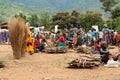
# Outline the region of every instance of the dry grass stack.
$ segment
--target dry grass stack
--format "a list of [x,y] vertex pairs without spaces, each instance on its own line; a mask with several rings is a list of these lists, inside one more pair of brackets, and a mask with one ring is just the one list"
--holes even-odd
[[24,20],[20,18],[14,18],[10,19],[8,23],[9,35],[10,40],[13,51],[13,55],[16,59],[20,59],[23,55],[24,57],[24,49],[26,45],[26,39],[27,35],[25,25]]
[[5,66],[1,60],[0,63],[0,68],[4,68]]
[[99,61],[95,59],[91,56],[85,55],[81,55],[80,57],[74,60],[69,63],[69,68],[91,68],[98,67],[100,63]]

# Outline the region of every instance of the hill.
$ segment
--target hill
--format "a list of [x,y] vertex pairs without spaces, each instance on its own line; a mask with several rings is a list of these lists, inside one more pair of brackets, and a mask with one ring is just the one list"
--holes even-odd
[[28,8],[21,6],[18,4],[12,3],[6,0],[2,1],[3,0],[0,0],[0,22],[4,20],[5,20],[5,21],[9,18],[7,17],[14,16],[20,13],[25,13],[23,14],[28,15],[33,12],[32,11],[32,10]]
[[74,8],[75,9],[81,12],[81,13],[85,12],[89,10],[102,12],[104,11],[99,8],[102,6],[100,2],[98,1],[100,0],[0,0],[0,19],[5,19],[5,21],[7,17],[10,16],[14,16],[15,14],[22,13],[26,15],[28,15],[32,13],[36,13],[39,14],[40,12],[47,11],[51,14],[53,14],[59,11],[67,11],[71,12]]
[[8,0],[13,3],[14,3],[27,7],[31,8],[38,11],[42,11],[47,10],[51,13],[53,13],[59,11],[70,11],[74,9],[76,9],[80,11],[81,12],[85,12],[89,10],[97,11],[101,11],[100,6],[101,8],[101,5],[99,1],[100,0]]

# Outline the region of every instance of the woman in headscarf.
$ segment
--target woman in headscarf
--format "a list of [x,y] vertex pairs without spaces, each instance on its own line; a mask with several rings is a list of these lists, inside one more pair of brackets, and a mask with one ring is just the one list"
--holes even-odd
[[32,43],[32,38],[30,34],[30,28],[29,30],[30,24],[28,23],[26,23],[27,31],[27,42],[26,40],[27,44],[25,51],[29,53],[31,56],[34,52],[34,49]]
[[58,47],[63,46],[64,46],[65,37],[64,36],[61,32],[60,34],[60,38],[56,41],[56,43]]

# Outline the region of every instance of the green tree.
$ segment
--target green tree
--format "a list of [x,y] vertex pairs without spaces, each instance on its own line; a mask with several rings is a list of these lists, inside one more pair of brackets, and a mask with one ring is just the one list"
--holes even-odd
[[92,25],[97,25],[101,28],[103,24],[103,21],[101,13],[97,12],[97,13],[89,11],[90,12],[88,12],[82,17],[80,17],[81,24],[83,28],[87,31],[90,29],[91,29]]
[[101,8],[106,12],[111,12],[112,8],[118,3],[118,0],[100,0],[100,2],[101,2],[103,6]]
[[4,20],[2,16],[0,16],[0,23],[4,22]]
[[79,23],[78,22],[80,15],[80,14],[77,10],[73,10],[71,13],[70,25],[71,24],[78,25]]
[[50,23],[51,25],[50,16],[48,13],[48,12],[45,12],[41,14],[40,17],[40,24],[41,26],[45,26],[45,30],[46,29],[50,30]]
[[116,17],[118,18],[113,19],[113,23],[115,28],[115,30],[119,31],[120,29],[120,17]]
[[26,23],[27,20],[27,17],[22,13],[18,13],[20,14],[18,16],[24,19]]
[[120,6],[117,6],[114,10],[113,9],[111,13],[112,15],[113,20],[114,19],[118,17],[120,17]]
[[56,13],[56,14],[52,16],[51,21],[53,25],[59,25],[62,30],[67,24],[67,26],[70,25],[71,20],[71,16],[70,16],[69,12],[60,12]]
[[29,17],[28,17],[27,21],[30,22],[31,26],[34,26],[39,25],[39,17],[35,14],[33,14]]

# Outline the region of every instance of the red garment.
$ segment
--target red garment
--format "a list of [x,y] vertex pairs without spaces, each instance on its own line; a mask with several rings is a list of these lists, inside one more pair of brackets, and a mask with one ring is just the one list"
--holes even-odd
[[40,45],[40,40],[36,39],[34,42],[34,48],[36,48],[39,43]]
[[99,44],[95,43],[94,46],[94,50],[98,50],[99,52],[100,48],[100,42]]
[[73,42],[75,45],[77,41],[77,37],[75,37],[77,36],[73,37]]
[[120,40],[120,34],[117,34],[116,37],[116,41],[119,42]]
[[60,42],[64,42],[64,36],[62,34],[60,37],[56,42],[58,44]]
[[113,39],[114,35],[113,33],[110,33],[110,38]]

